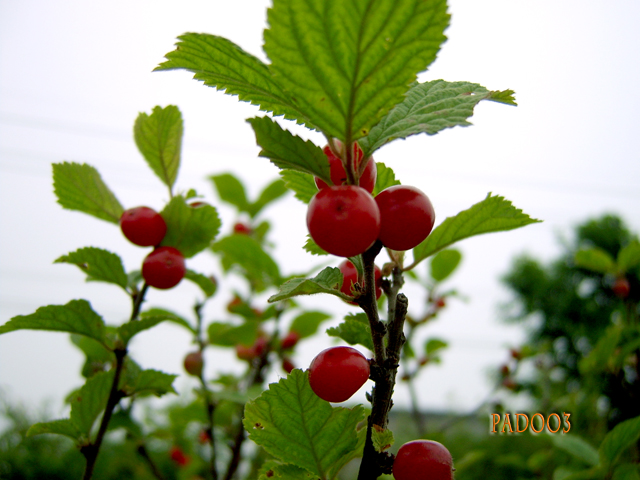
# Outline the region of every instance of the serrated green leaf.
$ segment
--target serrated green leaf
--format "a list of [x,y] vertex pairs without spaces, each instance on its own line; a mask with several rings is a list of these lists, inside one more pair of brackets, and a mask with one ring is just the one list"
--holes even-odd
[[261,468],[258,480],[315,480],[316,476],[304,469],[294,465],[288,464],[282,464],[272,461],[267,461]]
[[64,208],[83,212],[105,221],[118,224],[124,209],[115,196],[103,181],[97,170],[92,165],[64,162],[53,165],[53,176],[54,192],[60,205]]
[[304,250],[313,255],[322,256],[329,255],[327,252],[317,245],[313,239],[307,234],[307,239],[303,248]]
[[127,277],[121,259],[118,255],[103,249],[92,247],[85,247],[60,257],[53,262],[56,263],[67,263],[76,265],[87,274],[87,280],[101,281],[109,283],[113,283],[122,287],[126,292],[127,284]]
[[249,203],[247,199],[246,192],[244,186],[239,179],[230,173],[226,173],[222,174],[216,175],[209,177],[212,181],[221,200],[238,208],[239,211],[247,211]]
[[446,128],[472,125],[466,120],[472,116],[476,105],[483,100],[501,101],[503,92],[492,92],[477,84],[466,82],[447,82],[443,80],[436,80],[428,82],[414,84],[408,91],[403,101],[399,103],[383,118],[371,130],[368,136],[359,141],[364,153],[368,156],[387,143],[397,139],[405,139],[410,136],[422,133],[433,135]]
[[590,466],[596,466],[599,462],[599,458],[598,451],[585,440],[577,435],[552,435],[552,443],[558,448],[566,452]]
[[533,218],[513,206],[511,202],[500,196],[493,196],[489,194],[484,200],[461,212],[453,217],[449,217],[431,232],[427,239],[413,249],[414,262],[412,267],[418,264],[419,262],[458,241],[477,235],[515,229],[534,223],[542,222]]
[[113,382],[114,376],[114,371],[100,372],[90,377],[75,395],[71,399],[71,408],[70,419],[82,434],[84,438],[89,439],[93,425],[100,414],[106,407],[107,402]]
[[190,258],[208,247],[218,234],[221,224],[217,211],[213,206],[205,204],[195,208],[188,205],[183,197],[177,195],[166,205],[161,214],[167,225],[167,232],[161,243],[162,246],[170,246],[179,250],[185,258]]
[[268,12],[269,29],[264,32],[264,49],[272,62],[270,69],[275,79],[288,91],[311,122],[326,134],[344,141],[350,142],[368,134],[370,129],[392,108],[401,101],[410,84],[415,81],[417,73],[425,70],[434,59],[445,38],[443,31],[448,26],[449,17],[445,0],[400,0],[393,2],[379,0],[367,1],[359,0],[329,1],[275,0]]
[[69,419],[61,419],[53,421],[33,424],[28,430],[26,434],[27,437],[43,434],[57,434],[66,436],[72,439],[77,443],[80,443],[81,433],[73,422]]
[[624,421],[615,426],[605,437],[599,448],[600,463],[608,469],[614,464],[623,451],[628,448],[640,439],[640,416]]
[[618,253],[617,261],[619,273],[623,274],[634,268],[640,264],[640,244],[637,240],[630,243],[621,249]]
[[160,318],[171,322],[181,326],[193,333],[196,333],[195,330],[187,320],[171,311],[166,310],[158,308],[152,308],[148,310],[140,313],[139,318],[141,320],[156,318]]
[[437,338],[432,338],[427,340],[426,341],[424,347],[425,354],[429,357],[438,351],[443,349],[448,346],[448,342]]
[[330,183],[330,168],[328,160],[322,149],[309,140],[305,140],[284,129],[269,117],[255,117],[246,120],[253,128],[257,143],[261,148],[259,156],[267,158],[280,169],[286,169],[314,175]]
[[445,250],[442,250],[435,255],[432,260],[430,266],[430,272],[431,278],[438,282],[441,282],[451,275],[460,263],[462,256],[458,250],[454,249],[449,249]]
[[345,317],[343,322],[336,327],[334,327],[327,329],[327,335],[340,338],[351,345],[359,344],[373,351],[374,349],[370,327],[366,314],[362,313],[352,314]]
[[211,279],[213,278],[189,269],[186,270],[185,278],[196,284],[208,298],[214,295],[217,289],[217,284]]
[[316,333],[321,323],[331,318],[331,315],[318,311],[306,311],[294,318],[290,327],[290,331],[294,331],[299,334],[300,338],[304,338],[312,336]]
[[155,71],[178,69],[184,69],[194,73],[194,79],[203,81],[205,85],[221,90],[230,95],[238,95],[238,99],[258,106],[263,111],[285,116],[285,118],[298,120],[304,117],[290,97],[272,76],[268,66],[227,39],[215,35],[192,33],[187,33],[180,36],[175,50],[166,55],[167,61],[156,67]]
[[0,334],[23,329],[52,331],[74,333],[87,336],[96,340],[108,348],[108,343],[105,332],[105,325],[103,320],[91,307],[90,303],[85,300],[73,300],[64,305],[51,305],[38,308],[35,313],[28,315],[21,315],[13,317],[10,321],[0,327]]
[[143,112],[138,115],[134,125],[134,139],[139,150],[152,170],[171,191],[176,179],[180,164],[181,151],[183,132],[183,122],[180,110],[176,106],[170,105],[163,108],[159,106],[153,108],[151,115]]
[[309,471],[321,478],[328,478],[327,472],[332,468],[334,463],[357,447],[358,441],[356,426],[363,418],[364,412],[362,406],[357,406],[352,409],[334,408],[327,402],[321,399],[312,391],[308,381],[308,373],[295,368],[287,378],[270,385],[268,390],[246,405],[243,423],[251,439],[280,461],[296,465]]
[[281,170],[279,173],[285,183],[286,187],[293,191],[296,198],[306,204],[308,204],[313,196],[319,191],[314,181],[313,175],[308,174],[292,170]]
[[384,429],[380,431],[375,428],[372,431],[372,440],[374,448],[378,452],[383,452],[387,450],[395,443],[394,436],[392,431],[388,429]]
[[223,264],[227,269],[232,266],[236,266],[240,267],[253,285],[260,291],[269,286],[278,284],[281,278],[278,265],[263,248],[258,241],[246,235],[234,234],[221,239],[212,246],[213,251],[220,254],[223,258]]
[[512,90],[508,89],[503,91],[492,91],[491,96],[487,99],[493,101],[500,103],[503,103],[508,105],[517,106],[514,95],[516,93]]
[[149,316],[125,323],[117,329],[118,334],[126,346],[134,336],[143,331],[154,327],[160,323],[169,319],[165,316],[159,316],[155,317]]
[[338,268],[332,267],[327,267],[320,272],[317,276],[312,279],[300,278],[295,278],[288,281],[281,285],[279,292],[268,299],[268,303],[276,302],[300,295],[309,295],[317,293],[327,293],[335,295],[348,301],[348,297],[341,293],[339,289],[342,283],[342,274]]
[[395,185],[399,185],[401,182],[396,179],[394,171],[381,162],[376,162],[377,173],[375,186],[373,192],[374,197],[382,191],[387,188]]
[[208,327],[209,344],[230,347],[237,345],[253,345],[258,335],[259,326],[259,322],[255,321],[248,321],[238,326],[220,322],[212,322]]
[[72,343],[78,347],[85,355],[85,361],[82,368],[81,373],[83,377],[88,378],[114,364],[115,364],[115,356],[113,351],[107,349],[104,345],[93,339],[82,335],[72,334],[70,336]]
[[604,250],[597,247],[587,249],[583,249],[576,252],[574,259],[576,266],[581,268],[600,273],[611,273],[615,271],[615,262],[609,253]]
[[124,376],[120,386],[127,396],[142,395],[148,395],[152,394],[158,397],[160,397],[168,393],[177,393],[173,386],[173,382],[178,375],[169,374],[159,371],[151,369],[142,370],[136,364],[132,363],[126,366],[135,365],[133,368],[128,368],[128,372]]
[[617,466],[612,476],[612,480],[640,480],[640,475],[639,470],[637,465],[629,463],[625,463]]
[[248,212],[253,219],[264,207],[278,199],[287,193],[288,190],[283,180],[277,179],[264,188],[256,201],[249,205]]

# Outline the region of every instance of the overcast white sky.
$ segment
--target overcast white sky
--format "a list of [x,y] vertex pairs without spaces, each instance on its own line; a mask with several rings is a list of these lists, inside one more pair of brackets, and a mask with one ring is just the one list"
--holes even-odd
[[[428,331],[452,342],[441,366],[429,370],[420,380],[420,400],[425,407],[472,409],[490,390],[486,372],[506,359],[506,347],[521,340],[523,331],[500,323],[497,306],[510,297],[499,282],[514,256],[525,251],[548,260],[559,252],[557,238],[585,219],[610,211],[621,215],[635,231],[640,231],[640,143],[637,87],[640,82],[640,5],[636,0],[598,1],[543,0],[535,2],[504,0],[451,0],[449,38],[431,69],[420,79],[471,80],[492,89],[515,89],[518,108],[488,103],[478,106],[470,128],[449,130],[434,137],[416,137],[384,147],[375,158],[394,168],[399,179],[425,190],[436,208],[437,223],[495,192],[544,222],[517,231],[474,238],[459,244],[465,260],[450,284],[468,297],[468,303],[455,302]],[[260,114],[257,109],[191,80],[187,72],[150,73],[182,32],[191,31],[221,34],[260,58],[267,0],[114,1],[110,2],[3,0],[0,11],[0,324],[16,315],[32,313],[37,307],[86,297],[110,324],[120,324],[128,315],[129,301],[116,287],[86,282],[75,266],[51,264],[54,258],[83,246],[99,246],[120,253],[128,270],[137,268],[146,251],[128,244],[115,226],[58,207],[52,192],[50,163],[66,160],[94,164],[126,208],[144,204],[160,209],[167,196],[164,188],[146,167],[132,140],[132,124],[138,113],[159,105],[176,104],[182,109],[186,130],[178,189],[195,187],[216,205],[217,201],[204,178],[209,174],[231,171],[243,178],[254,195],[277,171],[267,160],[258,158],[253,132],[243,119]],[[0,388],[13,400],[35,405],[51,399],[53,412],[59,415],[62,396],[80,384],[81,357],[69,343],[67,335],[28,331],[0,335]],[[273,233],[277,256],[286,274],[316,260],[303,252],[305,207],[291,197],[270,209],[270,218],[280,218]],[[181,374],[181,362],[190,345],[186,333],[165,324],[138,337],[131,352],[143,366]],[[198,290],[185,282],[169,293],[153,292],[148,303],[187,313]],[[308,305],[335,309],[336,321],[351,307],[316,297]],[[305,347],[295,361],[304,367],[329,340]],[[214,260],[205,253],[190,261],[191,268],[205,272],[216,267]],[[210,306],[207,319],[219,319],[229,296],[222,294]],[[228,364],[229,354],[211,355],[209,366]],[[421,296],[408,291],[412,310],[420,311]],[[176,384],[183,392],[189,388],[183,377]],[[222,210],[227,229],[234,218]],[[399,388],[398,403],[406,401],[406,392]]]

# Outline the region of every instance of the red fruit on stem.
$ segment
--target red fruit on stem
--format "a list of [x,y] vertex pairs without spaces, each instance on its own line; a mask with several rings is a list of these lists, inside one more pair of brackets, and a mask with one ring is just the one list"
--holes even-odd
[[624,277],[618,277],[615,281],[612,287],[613,292],[618,298],[623,299],[627,298],[630,292],[630,285],[628,280]]
[[158,289],[168,289],[177,285],[185,275],[186,271],[185,259],[178,249],[171,247],[159,247],[154,250],[144,259],[142,267],[142,275],[147,284]]
[[284,358],[282,362],[282,367],[284,371],[288,374],[295,368],[295,366],[290,359],[286,358]]
[[393,476],[395,480],[453,480],[453,463],[451,455],[445,446],[437,442],[428,440],[414,440],[401,446],[395,458],[393,465]]
[[415,187],[402,185],[395,185],[384,190],[377,195],[375,199],[380,211],[381,224],[379,238],[385,247],[395,250],[402,251],[412,249],[426,239],[433,227],[435,220],[435,213],[429,198],[421,191]]
[[[351,288],[358,280],[356,267],[348,260],[344,260],[338,267],[343,275],[343,283],[340,290],[347,295],[352,295]],[[376,291],[376,301],[382,295],[382,289],[380,285],[381,275],[381,270],[376,266],[374,266],[374,272]],[[357,305],[357,302],[349,302],[350,304]]]
[[446,305],[446,301],[444,297],[440,297],[435,301],[435,305],[437,309],[441,309],[445,307]]
[[250,235],[251,231],[251,228],[245,224],[240,222],[238,222],[234,224],[233,230],[235,234]]
[[177,446],[173,446],[170,451],[170,457],[174,462],[180,466],[186,466],[190,461],[189,457],[185,454],[181,448]]
[[248,361],[252,361],[255,357],[255,353],[253,347],[254,346],[250,346],[239,344],[235,346],[236,353],[237,359]]
[[202,375],[203,367],[203,357],[201,352],[198,351],[187,354],[184,360],[184,367],[187,373],[194,376],[199,377]]
[[292,349],[298,342],[300,338],[300,336],[297,332],[293,331],[290,331],[282,340],[281,344],[281,348],[284,350]]
[[142,206],[126,210],[121,216],[120,221],[120,226],[123,233],[126,238],[133,243],[139,246],[155,246],[159,244],[165,236],[167,228],[165,221],[159,213],[148,207]]
[[[330,174],[331,180],[334,185],[344,185],[347,181],[347,175],[343,165],[342,160],[333,153],[327,144],[323,150],[327,157],[330,165]],[[375,185],[377,174],[377,170],[374,159],[370,157],[359,180],[359,186],[371,193]],[[363,157],[363,150],[355,142],[353,158],[357,169],[361,164]],[[314,177],[315,182],[318,189],[322,189],[330,186],[318,177]],[[337,141],[338,147],[343,148],[342,142]]]
[[349,185],[344,185],[325,188],[317,192],[310,201],[307,214],[307,226],[312,239],[323,249],[331,254],[343,257],[355,256],[364,252],[375,242],[380,231],[380,213],[374,199],[367,191],[360,187]]
[[368,360],[357,350],[351,347],[342,346],[325,349],[314,358],[309,368],[309,380],[311,388],[317,396],[329,402],[343,402],[350,398],[354,393],[362,387],[369,377],[370,369]]

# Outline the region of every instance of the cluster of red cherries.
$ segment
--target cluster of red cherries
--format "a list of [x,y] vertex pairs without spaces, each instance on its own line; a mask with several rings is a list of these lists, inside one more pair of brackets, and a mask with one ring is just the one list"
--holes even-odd
[[[307,224],[310,235],[317,245],[329,253],[340,257],[351,257],[364,253],[378,238],[384,246],[392,250],[403,251],[414,248],[428,236],[434,225],[435,213],[429,198],[421,191],[413,186],[395,185],[387,188],[374,197],[372,196],[377,174],[375,162],[371,157],[364,159],[363,151],[358,144],[354,142],[352,158],[355,171],[360,171],[361,165],[366,162],[357,186],[348,184],[347,175],[341,159],[342,151],[334,152],[328,144],[324,149],[330,165],[331,186],[319,178],[315,179],[318,191],[310,201],[307,214]],[[335,140],[334,145],[339,150],[345,148],[341,142]]]
[[142,275],[147,285],[160,289],[169,289],[177,285],[185,275],[186,271],[185,259],[181,252],[176,248],[168,246],[159,246],[165,236],[167,229],[166,222],[160,214],[151,208],[144,206],[127,209],[120,218],[120,227],[125,237],[136,245],[144,247],[154,247],[153,251],[146,256],[142,265]]

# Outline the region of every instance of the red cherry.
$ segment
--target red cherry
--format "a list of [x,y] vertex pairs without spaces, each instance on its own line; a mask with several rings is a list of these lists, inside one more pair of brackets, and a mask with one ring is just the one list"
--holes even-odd
[[367,191],[360,187],[349,185],[344,185],[325,188],[317,192],[310,201],[307,214],[307,224],[309,232],[312,238],[321,248],[334,255],[345,257],[355,256],[364,252],[374,243],[378,236],[380,229],[380,216],[378,208],[374,199]]
[[202,375],[203,367],[203,357],[201,352],[198,351],[187,354],[184,360],[184,367],[187,373],[194,376],[199,377]]
[[623,299],[627,298],[630,292],[630,285],[628,280],[624,277],[618,277],[615,281],[612,287],[613,292],[618,298]]
[[177,248],[169,247],[159,247],[154,250],[144,259],[142,267],[142,275],[147,284],[158,289],[169,289],[177,285],[185,275],[186,271],[185,261],[183,256]]
[[351,347],[342,346],[325,349],[314,358],[309,368],[309,380],[311,388],[317,396],[329,402],[343,402],[350,398],[355,392],[361,388],[369,377],[370,369],[368,360],[357,350]]
[[295,366],[290,359],[286,358],[284,358],[282,362],[282,367],[285,372],[289,374],[295,367]]
[[446,305],[446,301],[444,297],[440,297],[435,301],[435,305],[437,309],[441,309],[445,307]]
[[133,243],[139,246],[154,246],[159,244],[165,236],[167,228],[165,221],[159,213],[149,207],[141,206],[124,211],[120,219],[120,226],[123,233],[126,238]]
[[239,222],[238,222],[234,224],[233,230],[235,234],[249,235],[251,232],[251,228],[246,225],[246,224]]
[[170,457],[177,465],[182,466],[186,466],[190,462],[190,458],[185,454],[181,448],[177,446],[173,446],[170,451]]
[[292,349],[298,342],[300,338],[300,336],[297,332],[293,331],[290,331],[283,339],[281,343],[281,348],[284,350]]
[[420,190],[412,186],[396,185],[384,190],[377,195],[375,199],[380,211],[381,225],[379,238],[385,247],[395,250],[402,251],[412,249],[422,242],[429,234],[433,227],[435,219],[435,213],[429,198]]
[[453,480],[453,463],[451,455],[445,446],[437,442],[429,440],[414,440],[401,446],[395,458],[393,465],[393,476],[395,480]]
[[[344,185],[347,181],[347,175],[341,159],[334,154],[328,144],[323,150],[327,157],[330,165],[330,174],[331,180],[334,185]],[[370,193],[374,190],[377,174],[377,170],[374,159],[369,157],[368,161],[362,174],[359,180],[359,186],[365,189]],[[353,158],[357,169],[360,165],[363,157],[363,152],[357,143],[354,143],[354,153]],[[328,187],[327,183],[317,177],[314,177],[315,182],[318,189],[322,189]],[[337,141],[338,147],[343,148],[342,142]]]
[[[343,283],[340,291],[352,297],[351,286],[357,282],[357,271],[354,265],[349,260],[345,260],[338,266],[343,276]],[[378,266],[374,266],[374,274],[376,290],[376,301],[382,295],[382,289],[380,285],[381,275],[381,271]],[[349,302],[350,304],[357,305],[357,302]]]
[[239,359],[248,361],[252,361],[257,358],[263,355],[266,351],[268,346],[268,340],[264,337],[258,337],[253,345],[249,346],[240,344],[236,345],[236,355]]

